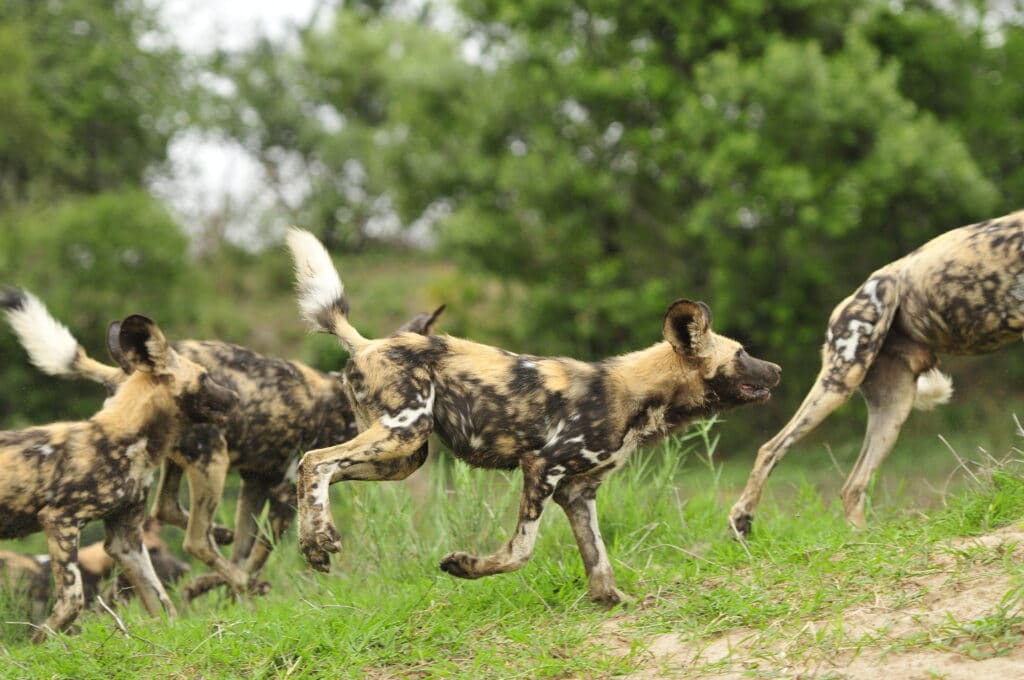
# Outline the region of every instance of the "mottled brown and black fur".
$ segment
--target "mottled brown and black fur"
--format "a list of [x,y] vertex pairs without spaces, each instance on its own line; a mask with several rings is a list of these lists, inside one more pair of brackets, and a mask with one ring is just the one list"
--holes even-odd
[[[28,555],[0,549],[0,586],[6,585],[11,591],[24,593],[31,607],[32,621],[41,623],[52,592],[50,560],[49,555]],[[79,549],[78,562],[83,584],[84,606],[89,606],[103,589],[105,598],[112,600],[122,599],[134,592],[130,582],[122,575],[104,587],[104,583],[112,574],[115,562],[106,551],[102,540]],[[160,536],[161,524],[151,518],[143,524],[143,545],[148,553],[155,574],[166,587],[176,582],[190,570],[190,566],[171,552]]]
[[82,575],[77,563],[79,531],[86,522],[102,518],[106,532],[105,549],[118,564],[149,612],[156,616],[162,610],[173,617],[174,609],[153,569],[143,542],[146,497],[152,478],[186,421],[219,419],[235,404],[236,394],[212,381],[204,368],[173,352],[157,325],[141,315],[133,315],[113,324],[107,338],[110,351],[134,370],[101,410],[89,420],[0,432],[0,468],[5,472],[0,487],[0,539],[18,538],[40,531],[46,534],[56,592],[54,610],[32,639],[40,643],[48,633],[64,630],[77,615],[84,602]]
[[859,388],[868,406],[867,430],[860,455],[841,492],[847,519],[856,526],[864,526],[865,491],[875,470],[889,454],[912,407],[928,408],[948,400],[952,390],[949,379],[937,371],[938,353],[969,355],[991,352],[1021,338],[1024,321],[1024,212],[955,229],[940,235],[908,255],[875,271],[859,289],[839,304],[831,314],[822,353],[822,370],[796,413],[778,434],[761,447],[744,492],[731,511],[730,524],[738,536],[749,532],[754,511],[770,472],[792,445],[818,425]]
[[450,336],[423,337],[408,333],[367,341],[349,323],[342,285],[324,248],[310,233],[294,229],[287,239],[295,260],[304,317],[338,336],[352,355],[344,371],[345,388],[360,425],[360,435],[342,445],[307,452],[298,468],[299,540],[302,552],[313,568],[328,570],[330,553],[340,550],[339,537],[328,508],[328,485],[341,480],[393,480],[405,478],[425,461],[428,434],[435,431],[459,459],[477,467],[523,470],[524,483],[517,528],[507,546],[486,558],[455,551],[444,558],[440,568],[458,577],[475,578],[521,568],[532,554],[542,510],[550,497],[566,511],[582,554],[592,599],[610,604],[621,601],[596,519],[595,496],[603,477],[623,464],[631,451],[681,429],[693,419],[768,398],[781,373],[778,366],[748,356],[739,343],[711,332],[711,310],[702,303],[679,300],[670,307],[662,323],[665,341],[641,351],[594,363],[517,354]]
[[[175,351],[207,369],[212,379],[238,393],[239,403],[223,424],[197,423],[186,425],[166,460],[152,512],[157,519],[186,530],[184,549],[212,568],[212,573],[199,576],[183,590],[186,600],[226,583],[238,591],[266,588],[266,584],[248,582],[260,572],[274,545],[293,520],[295,509],[295,472],[300,454],[310,448],[345,442],[357,433],[354,415],[346,399],[339,373],[323,373],[300,362],[268,357],[237,345],[220,341],[183,340],[172,344]],[[112,394],[130,373],[94,360],[68,334],[64,340],[67,349],[60,353],[45,345],[46,340],[67,330],[51,317],[39,301],[25,291],[9,290],[8,317],[35,364],[47,373],[85,377],[104,384]],[[241,480],[233,532],[213,523],[229,468],[238,472]],[[431,313],[421,313],[398,330],[429,334],[444,306]],[[185,511],[178,500],[182,473],[189,481],[190,512]],[[260,537],[257,519],[266,505],[271,536]],[[215,544],[233,541],[231,560],[225,560]],[[40,338],[39,328],[59,329]]]

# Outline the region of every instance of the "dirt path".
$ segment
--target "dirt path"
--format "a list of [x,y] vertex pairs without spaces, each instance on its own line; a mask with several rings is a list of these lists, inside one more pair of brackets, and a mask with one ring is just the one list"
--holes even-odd
[[[982,537],[955,540],[939,545],[926,568],[891,592],[879,593],[872,604],[846,610],[832,620],[810,621],[795,631],[791,621],[775,630],[735,629],[713,639],[687,640],[676,634],[664,634],[641,640],[641,668],[627,677],[636,680],[655,678],[713,678],[734,679],[758,677],[834,680],[975,680],[1024,678],[1024,628],[1019,621],[1007,625],[1008,616],[1022,616],[1019,601],[1010,613],[999,606],[1012,584],[1005,567],[1024,558],[1024,527],[1010,527]],[[603,643],[625,655],[638,643],[625,618],[608,622],[601,635]]]

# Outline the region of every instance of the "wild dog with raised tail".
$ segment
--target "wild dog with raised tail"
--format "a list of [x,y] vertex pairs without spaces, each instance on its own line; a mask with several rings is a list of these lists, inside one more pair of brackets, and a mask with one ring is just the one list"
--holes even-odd
[[828,323],[820,373],[798,410],[784,427],[760,449],[743,493],[730,512],[730,525],[738,537],[749,533],[754,512],[769,474],[789,449],[850,397],[859,388],[868,406],[867,429],[859,457],[840,492],[848,522],[863,528],[866,489],[875,471],[890,453],[912,408],[928,409],[948,401],[952,393],[952,380],[937,369],[939,354],[970,355],[988,353],[1021,339],[1024,328],[1024,211],[945,232],[904,257],[873,272],[861,287],[835,307]]
[[623,464],[631,451],[684,428],[690,421],[738,406],[767,400],[781,373],[777,365],[748,356],[739,343],[711,331],[711,310],[703,303],[680,299],[670,306],[663,320],[663,341],[647,349],[594,363],[524,355],[448,336],[425,337],[407,333],[383,339],[365,339],[351,324],[341,282],[326,249],[311,233],[292,229],[287,240],[296,264],[300,305],[304,319],[337,336],[352,355],[344,370],[344,386],[360,424],[360,434],[342,445],[310,451],[302,458],[298,471],[299,543],[308,562],[319,571],[329,570],[329,553],[340,551],[340,537],[332,521],[328,501],[328,485],[343,480],[402,480],[424,462],[428,435],[434,431],[459,459],[477,467],[522,470],[524,482],[517,526],[508,544],[494,554],[480,557],[457,551],[444,557],[442,570],[461,578],[475,578],[520,569],[531,557],[544,505],[552,497],[566,512],[583,558],[592,599],[611,605],[622,601],[597,523],[595,496],[603,477]]
[[[245,347],[221,341],[180,340],[171,345],[176,352],[207,369],[214,380],[238,393],[238,405],[222,424],[191,423],[184,427],[166,459],[151,513],[158,519],[185,530],[184,550],[213,569],[182,588],[186,601],[224,584],[238,591],[264,592],[268,585],[256,580],[278,540],[290,525],[295,509],[295,472],[299,455],[308,448],[342,443],[356,434],[355,418],[343,394],[339,373],[324,373],[300,362],[264,356]],[[0,307],[35,367],[50,375],[89,379],[104,385],[112,395],[130,376],[131,366],[111,366],[91,358],[66,327],[54,318],[38,298],[24,290],[9,288],[0,298]],[[239,473],[241,480],[233,530],[213,524],[229,469]],[[417,315],[397,330],[429,334],[445,306]],[[190,510],[182,509],[179,499],[182,474],[188,477]],[[257,520],[266,505],[269,536],[261,535]],[[216,545],[234,542],[230,561],[224,559]]]
[[186,421],[222,421],[238,396],[211,380],[205,369],[173,351],[155,322],[139,314],[110,325],[107,344],[112,354],[133,369],[131,374],[101,410],[87,421],[59,423],[0,433],[0,469],[5,470],[0,485],[0,539],[19,538],[42,530],[46,535],[56,595],[52,613],[32,638],[38,644],[49,633],[63,631],[78,614],[84,603],[82,575],[78,563],[79,531],[89,521],[103,519],[106,533],[105,550],[118,564],[151,615],[176,613],[154,570],[144,546],[142,526],[146,516],[146,496],[153,477]]

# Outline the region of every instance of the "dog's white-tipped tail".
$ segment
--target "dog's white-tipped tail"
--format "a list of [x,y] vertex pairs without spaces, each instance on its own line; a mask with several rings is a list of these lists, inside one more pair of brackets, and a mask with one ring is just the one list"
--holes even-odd
[[46,374],[60,376],[73,375],[72,368],[78,353],[79,344],[66,327],[51,316],[43,303],[28,291],[10,288],[4,291],[2,303],[3,313],[22,345],[28,353],[31,363]]
[[918,410],[929,411],[938,406],[949,402],[953,392],[952,377],[934,368],[918,376],[917,381],[917,390],[913,407]]
[[44,304],[33,294],[23,289],[5,288],[0,295],[0,308],[27,353],[32,364],[48,375],[67,377],[83,377],[107,385],[114,385],[124,378],[121,369],[93,360],[64,325],[51,316]]
[[287,234],[286,242],[294,260],[298,294],[298,301],[302,317],[318,329],[330,332],[337,336],[350,352],[367,342],[348,321],[348,305],[341,280],[327,251],[320,241],[310,232],[293,227]]

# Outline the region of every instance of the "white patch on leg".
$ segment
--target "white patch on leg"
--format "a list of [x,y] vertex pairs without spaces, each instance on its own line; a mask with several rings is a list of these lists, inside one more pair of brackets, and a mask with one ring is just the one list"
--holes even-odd
[[435,393],[433,384],[431,384],[427,394],[418,396],[417,399],[420,405],[416,407],[405,409],[394,416],[387,415],[380,417],[380,423],[389,429],[403,429],[408,427],[423,417],[428,416],[432,416]]
[[838,355],[846,362],[850,362],[854,361],[861,336],[870,334],[873,331],[874,325],[870,323],[856,319],[849,321],[847,337],[836,339],[834,342],[834,346]]
[[882,302],[878,296],[878,279],[872,279],[865,283],[862,289],[868,295],[871,302],[877,311],[881,312],[883,307]]
[[532,555],[539,529],[540,520],[538,519],[522,523],[511,546],[511,557],[512,561],[517,563],[527,561]]
[[589,526],[594,540],[594,546],[598,554],[598,560],[593,569],[593,574],[612,574],[612,569],[602,537],[599,526],[595,499],[589,499],[585,501],[588,513]]

